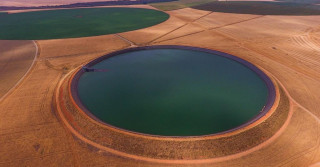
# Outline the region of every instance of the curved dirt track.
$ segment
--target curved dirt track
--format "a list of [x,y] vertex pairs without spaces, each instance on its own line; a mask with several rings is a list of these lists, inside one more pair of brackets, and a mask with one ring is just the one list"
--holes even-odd
[[36,60],[38,49],[36,43],[33,41],[12,41],[0,40],[0,76],[1,80],[0,85],[0,101],[2,101],[23,79],[28,73],[31,69]]
[[[98,123],[87,115],[82,111],[78,115],[74,113],[80,112],[70,108],[70,104],[75,103],[68,100],[70,93],[65,93],[69,90],[68,84],[68,80],[70,85],[70,75],[73,71],[66,76],[68,79],[64,78],[60,82],[55,97],[55,102],[59,116],[69,131],[71,131],[75,137],[84,142],[102,150],[112,153],[116,155],[133,159],[162,164],[169,164],[195,165],[208,164],[230,160],[231,159],[240,158],[264,147],[270,144],[281,135],[288,125],[291,119],[293,112],[293,108],[288,109],[288,100],[286,97],[289,93],[281,91],[281,97],[279,96],[280,92],[277,92],[277,99],[282,99],[280,104],[274,105],[266,117],[248,126],[229,133],[211,136],[200,137],[174,138],[166,138],[154,136],[149,136],[138,134],[128,132],[104,125]],[[132,154],[128,153],[129,148],[125,148],[125,152],[114,149],[112,147],[117,147],[119,141],[130,142],[120,144],[120,146],[129,144],[133,145],[135,138],[139,138],[154,143],[155,149],[164,142],[167,146],[172,142],[177,143],[174,145],[169,147],[178,150],[176,154],[182,153],[184,149],[188,149],[188,147],[183,148],[183,142],[189,142],[188,146],[195,144],[191,142],[207,142],[213,144],[219,141],[219,137],[227,140],[219,144],[224,145],[224,142],[228,142],[228,138],[233,138],[229,144],[230,146],[225,149],[223,154],[227,155],[209,158],[205,154],[201,156],[204,159],[190,159],[186,157],[175,159],[159,158],[158,155],[153,155],[156,157],[138,156],[138,149]],[[285,116],[285,121],[283,125],[281,123],[280,130],[276,129],[275,134],[270,138],[260,144],[249,149],[243,148],[245,151],[232,154],[233,148],[238,146],[232,143],[244,139],[235,136],[242,134],[246,135],[245,133],[255,128],[256,128],[255,132],[258,132],[264,129],[263,122],[280,122],[279,115]],[[86,130],[92,122],[98,125],[97,127],[103,130]],[[117,131],[116,134],[112,134],[100,136],[94,133],[104,134],[105,130],[110,131]],[[211,148],[208,152],[219,152],[219,149],[215,148]],[[162,154],[165,155],[167,151],[171,149],[171,148],[162,149]],[[79,123],[79,117],[83,117],[81,114],[90,119],[88,120],[80,119]],[[148,143],[143,144],[145,149],[149,150]],[[113,145],[105,146],[105,144],[110,142],[111,140]],[[251,139],[245,139],[247,145],[253,141],[247,141]],[[193,155],[193,156],[200,153],[190,153],[188,150],[188,154]],[[258,140],[264,140],[259,138],[259,135],[254,138]],[[125,138],[121,139],[122,134],[125,134]],[[96,136],[96,138],[90,137],[90,134]],[[149,152],[156,151],[151,148]],[[132,140],[126,140],[126,138],[132,138]],[[202,148],[203,152],[205,152],[206,148]],[[111,139],[115,136],[118,139]],[[199,146],[195,147],[200,149]],[[268,129],[272,134],[272,131]],[[211,147],[208,144],[207,147]],[[250,135],[253,137],[254,134]]]
[[[264,112],[257,116],[255,121],[229,131],[229,132],[212,135],[192,137],[167,137],[145,135],[126,131],[103,124],[88,116],[90,112],[79,106],[75,102],[77,98],[70,94],[74,93],[75,79],[82,71],[73,74],[66,79],[61,81],[56,91],[54,105],[59,116],[68,129],[76,137],[82,141],[98,148],[124,157],[151,162],[179,164],[195,164],[213,162],[217,162],[217,156],[219,160],[223,159],[227,159],[235,156],[242,155],[242,151],[250,149],[253,147],[259,147],[259,144],[271,138],[279,129],[283,129],[284,123],[287,119],[289,110],[289,102],[283,91],[279,91],[277,84],[265,78],[267,83],[272,84],[274,83],[276,88],[269,84],[271,94],[275,89],[277,93],[271,98],[276,98],[275,102],[270,103],[270,106],[266,106]],[[121,50],[120,53],[133,50],[159,48],[176,48],[191,49],[209,52],[234,59],[243,63],[258,71],[262,72],[249,64],[249,63],[227,54],[214,51],[210,51],[200,48],[193,48],[182,46],[149,46],[151,47],[133,48],[125,50]],[[102,59],[119,54],[119,52],[115,52],[98,58],[88,64],[93,64],[98,62]],[[134,149],[139,145],[143,146],[143,150]],[[260,135],[265,128],[269,129]],[[264,73],[260,75],[266,77]]]
[[[64,76],[72,70],[93,59],[111,52],[129,47],[128,42],[114,35],[73,39],[38,41],[41,52],[37,62],[30,73],[24,80],[0,105],[0,166],[137,166],[144,167],[159,166],[163,167],[178,166],[202,166],[206,167],[219,166],[227,167],[244,166],[297,166],[302,167],[317,164],[320,160],[320,89],[320,82],[319,53],[316,49],[319,33],[308,33],[310,29],[320,29],[320,16],[263,16],[214,13],[210,14],[192,9],[182,9],[177,11],[167,12],[172,16],[169,20],[159,25],[135,31],[118,34],[137,45],[151,44],[196,46],[224,52],[240,57],[264,69],[272,74],[284,88],[290,98],[290,116],[285,125],[272,139],[239,155],[227,158],[221,157],[219,161],[209,162],[198,164],[177,164],[148,162],[121,157],[83,142],[74,137],[57,116],[53,107],[53,95],[58,84]],[[194,21],[193,13],[200,16]],[[311,37],[306,36],[307,32]]]

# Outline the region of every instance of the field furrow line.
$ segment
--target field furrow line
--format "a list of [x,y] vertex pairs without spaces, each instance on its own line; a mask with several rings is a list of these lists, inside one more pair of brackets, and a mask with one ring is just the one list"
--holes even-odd
[[165,36],[166,36],[171,33],[184,27],[190,23],[186,23],[182,25],[164,34],[148,42],[148,43],[152,43],[157,40],[163,38]]
[[232,25],[233,25],[245,22],[257,19],[264,17],[266,15],[261,15],[256,17],[243,20],[232,23],[227,24],[220,26],[209,28],[209,30],[217,29],[225,27]]
[[298,52],[290,52],[289,55],[290,56],[294,58],[300,62],[304,64],[308,64],[314,66],[316,69],[316,66],[320,65],[318,64],[320,63],[316,61],[307,57],[308,56],[304,56],[307,54],[302,54]]
[[320,46],[318,46],[311,40],[309,35],[302,35],[300,36],[296,36],[292,38],[299,44],[299,45],[304,47],[308,47],[307,51],[308,50],[312,49],[316,51],[320,51]]
[[131,41],[124,37],[118,34],[114,34],[114,35],[124,41],[130,45],[130,47],[134,47],[138,45],[136,44],[132,41]]
[[320,46],[316,45],[312,40],[310,37],[310,35],[308,35],[302,39],[304,40],[304,41],[308,46],[317,51],[320,52]]
[[[317,55],[319,53],[317,49],[320,49],[320,48],[314,48],[309,45],[309,41],[306,39],[305,38],[305,37],[300,36],[298,37],[292,37],[292,39],[294,43],[297,47],[294,47],[295,49],[296,50],[296,48],[302,49],[303,51],[295,51],[298,53],[302,52],[305,56],[303,57],[310,57],[310,56],[307,55]],[[317,59],[317,57],[313,57],[315,56],[311,57],[311,58],[312,60]],[[307,53],[309,54],[306,54]]]
[[192,35],[193,35],[207,31],[212,30],[213,30],[225,27],[232,25],[238,24],[244,22],[260,18],[264,16],[264,15],[256,17],[248,19],[247,19],[240,21],[228,24],[227,24],[220,26],[210,28],[206,29],[196,32],[190,33],[176,37],[160,41],[154,43],[158,43],[168,41],[177,39]]
[[195,19],[190,22],[188,22],[184,24],[183,25],[176,28],[158,37],[154,39],[147,43],[151,43],[159,39],[163,38],[163,37],[168,35],[175,31],[176,31],[186,26],[199,20],[213,13],[214,12],[210,12],[202,16],[199,16],[201,17]]
[[297,50],[296,53],[303,55],[302,58],[306,59],[306,58],[315,63],[315,64],[319,64],[320,54],[320,48],[319,48],[312,43],[310,43],[310,39],[308,37],[304,36],[299,36],[297,37],[292,37],[293,41],[297,47],[298,48],[294,47],[295,51],[297,49],[301,49],[303,51],[299,51]]

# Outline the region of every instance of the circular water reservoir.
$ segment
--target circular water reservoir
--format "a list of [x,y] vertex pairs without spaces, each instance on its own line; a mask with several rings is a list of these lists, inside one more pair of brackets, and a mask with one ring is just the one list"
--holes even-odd
[[125,50],[104,56],[86,65],[88,69],[79,71],[73,81],[75,100],[95,119],[120,129],[146,134],[166,136],[198,136],[228,132],[251,123],[260,118],[273,103],[273,85],[269,78],[257,68],[251,64],[239,58],[223,53],[200,48],[165,46],[160,46]]

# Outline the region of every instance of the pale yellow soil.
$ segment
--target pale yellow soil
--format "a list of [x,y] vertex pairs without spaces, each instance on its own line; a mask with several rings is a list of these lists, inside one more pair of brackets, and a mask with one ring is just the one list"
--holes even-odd
[[[320,88],[320,50],[319,40],[320,16],[260,16],[213,13],[201,18],[202,11],[196,11],[188,9],[183,9],[175,12],[170,12],[171,18],[163,23],[146,29],[122,33],[121,36],[139,45],[148,44],[165,44],[184,45],[208,48],[229,53],[242,58],[270,72],[287,91],[292,107],[292,116],[288,118],[288,124],[271,140],[261,144],[254,148],[234,156],[201,164],[185,164],[177,165],[153,163],[133,160],[117,156],[95,148],[72,137],[69,131],[59,120],[51,106],[54,90],[63,76],[71,70],[92,59],[115,50],[121,49],[130,46],[127,42],[114,35],[76,39],[39,41],[40,49],[40,56],[34,68],[15,91],[0,103],[0,166],[144,166],[204,166],[208,167],[217,166],[233,167],[238,166],[294,166],[305,167],[320,162]],[[183,10],[186,10],[186,15],[183,15]],[[196,16],[191,16],[193,11]]]

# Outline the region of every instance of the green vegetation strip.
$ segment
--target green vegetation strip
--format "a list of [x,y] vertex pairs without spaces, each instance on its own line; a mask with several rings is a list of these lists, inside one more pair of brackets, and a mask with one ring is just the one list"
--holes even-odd
[[212,2],[195,6],[192,7],[196,9],[218,12],[229,13],[247,14],[266,15],[320,15],[320,5],[307,4],[287,2],[268,2],[248,1],[219,1],[215,2]]
[[168,19],[169,15],[163,12],[149,9],[127,8],[83,8],[81,9],[72,9],[58,10],[42,11],[11,14],[0,14],[0,39],[15,40],[26,40],[49,39],[72,38],[94,36],[117,33],[129,31],[144,28],[158,24]]
[[166,11],[174,10],[179,9],[195,6],[205,4],[214,1],[218,1],[216,0],[179,0],[177,1],[161,3],[155,3],[150,5],[158,9]]

